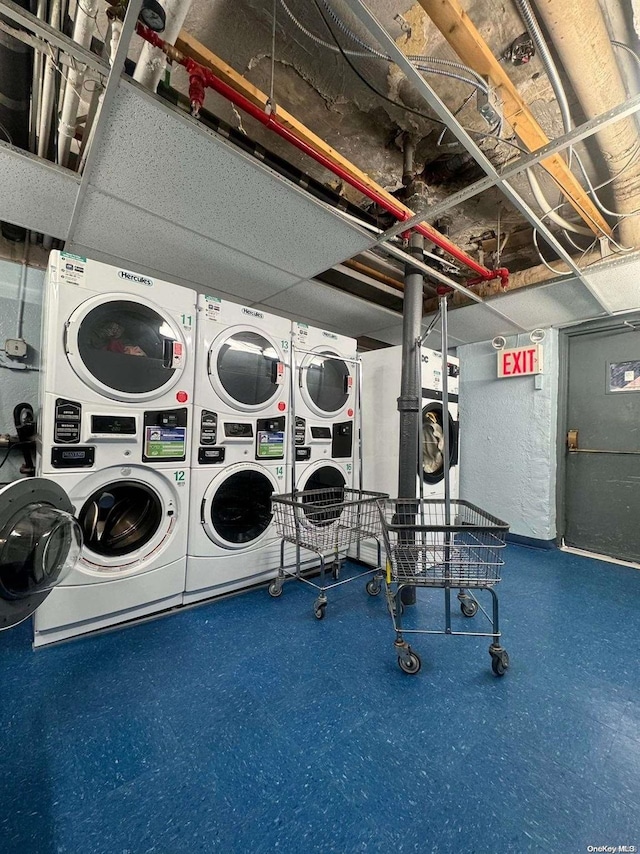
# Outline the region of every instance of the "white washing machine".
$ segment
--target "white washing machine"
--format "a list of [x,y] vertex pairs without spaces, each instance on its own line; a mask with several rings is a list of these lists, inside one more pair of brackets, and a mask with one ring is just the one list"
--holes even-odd
[[[357,442],[355,420],[357,396],[357,345],[355,340],[297,322],[292,325],[294,383],[295,447],[293,458],[293,473],[294,489],[301,490],[340,485],[354,486],[354,473],[357,462]],[[339,477],[331,472],[344,474],[345,484],[335,482]]]
[[198,323],[191,500],[185,603],[199,601],[266,580],[274,575],[279,565],[279,542],[271,514],[271,494],[290,491],[289,437],[290,341],[290,321],[250,308],[202,295],[198,304]]
[[112,466],[98,470],[59,474],[55,484],[66,494],[82,532],[83,546],[78,562],[38,609],[34,619],[34,646],[38,647],[181,605],[185,579],[189,488],[189,468],[183,466],[172,469],[156,469],[147,465]]
[[194,362],[192,337],[195,326],[195,291],[63,252],[52,251],[45,284],[38,428],[39,473],[55,476],[68,467],[98,469],[123,461],[119,449],[122,436],[145,438],[135,445],[140,454],[136,462],[149,462],[156,466],[172,466],[177,460],[188,462],[190,409],[193,393]]
[[[362,353],[362,460],[364,489],[384,492],[393,497],[397,495],[399,464],[399,414],[396,403],[401,391],[402,347],[398,346]],[[423,448],[421,472],[424,498],[444,499],[444,437],[442,379],[443,362],[441,353],[423,347],[421,354]],[[459,499],[459,420],[458,415],[459,359],[448,356],[448,382],[450,485],[451,498]],[[369,554],[369,544],[365,543],[362,550],[363,559],[373,563],[373,553]],[[420,495],[420,478],[416,459],[416,496]]]

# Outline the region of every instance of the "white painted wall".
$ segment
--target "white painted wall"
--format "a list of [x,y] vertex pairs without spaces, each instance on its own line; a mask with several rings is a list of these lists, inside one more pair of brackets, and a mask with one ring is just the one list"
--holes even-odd
[[[461,362],[460,402],[461,446],[461,497],[478,505],[509,523],[512,534],[545,541],[551,541],[556,535],[556,461],[558,394],[558,330],[548,329],[543,343],[544,369],[541,389],[535,389],[535,377],[497,379],[496,352],[489,342],[465,345],[456,349]],[[529,344],[528,334],[507,339],[507,348]]]
[[[27,267],[26,276],[26,298],[22,334],[29,346],[28,356],[25,364],[33,370],[15,369],[15,365],[0,351],[0,432],[15,435],[13,420],[13,407],[20,402],[30,403],[37,411],[38,385],[38,374],[36,370],[40,359],[41,312],[45,271]],[[18,298],[22,265],[0,260],[0,348],[4,348],[6,338],[15,338],[18,313]],[[7,482],[21,477],[19,469],[24,457],[17,450],[11,452],[7,461],[0,469],[0,482]],[[6,453],[5,449],[0,448],[0,463]]]

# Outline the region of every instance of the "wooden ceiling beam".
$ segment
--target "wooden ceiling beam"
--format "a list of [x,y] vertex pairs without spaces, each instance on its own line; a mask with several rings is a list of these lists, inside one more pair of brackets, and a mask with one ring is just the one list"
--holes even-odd
[[[417,0],[424,10],[462,61],[476,72],[489,79],[503,105],[503,115],[517,136],[530,152],[534,152],[550,141],[520,94],[463,8],[459,0]],[[540,164],[551,176],[565,197],[595,235],[611,235],[611,229],[587,193],[582,187],[561,156],[556,154],[542,160]]]

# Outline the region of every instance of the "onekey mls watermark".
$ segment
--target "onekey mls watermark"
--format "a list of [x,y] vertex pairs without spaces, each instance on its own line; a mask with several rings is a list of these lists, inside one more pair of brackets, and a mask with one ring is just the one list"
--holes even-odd
[[637,846],[633,845],[597,845],[599,846],[589,845],[585,850],[590,854],[637,854],[638,850]]

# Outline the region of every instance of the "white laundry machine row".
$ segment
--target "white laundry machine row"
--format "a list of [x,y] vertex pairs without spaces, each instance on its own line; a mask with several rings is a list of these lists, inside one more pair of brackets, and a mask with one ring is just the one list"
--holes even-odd
[[67,253],[54,251],[50,257],[44,295],[38,427],[39,474],[54,475],[73,470],[95,470],[119,463],[151,463],[156,467],[170,467],[189,462],[190,420],[194,378],[193,337],[195,326],[195,291]]
[[279,564],[279,541],[271,513],[271,495],[291,490],[289,451],[290,429],[290,321],[255,309],[203,295],[198,303],[197,349],[192,460],[191,509],[184,603],[190,603],[210,598],[267,580],[275,575]]
[[110,467],[89,473],[85,472],[67,473],[56,477],[56,484],[67,496],[82,533],[83,545],[78,562],[38,609],[34,618],[34,646],[38,647],[139,618],[180,605],[184,588],[188,522],[189,468],[154,470],[151,466],[133,465]]
[[330,487],[355,487],[354,478],[358,460],[357,426],[358,380],[357,341],[350,338],[295,322],[292,326],[293,411],[294,417],[294,452],[292,456],[292,468],[293,488],[300,491]]
[[[396,403],[401,390],[402,346],[362,353],[362,475],[365,489],[387,493],[393,497],[397,495],[399,463],[399,414]],[[416,496],[420,495],[421,483],[424,498],[444,499],[444,420],[442,382],[443,362],[441,353],[423,347],[421,351],[421,405],[422,435],[421,466],[416,459]],[[448,381],[450,494],[453,499],[459,498],[459,418],[458,414],[459,360],[449,355],[447,361]],[[361,558],[368,562],[375,563],[374,549],[370,543],[364,543],[361,549]]]
[[188,520],[190,444],[194,362],[195,291],[66,253],[52,252],[45,286],[37,468],[39,474],[55,480],[69,500],[85,541],[77,565],[37,611],[34,623],[34,645],[40,646],[180,605],[184,588]]

